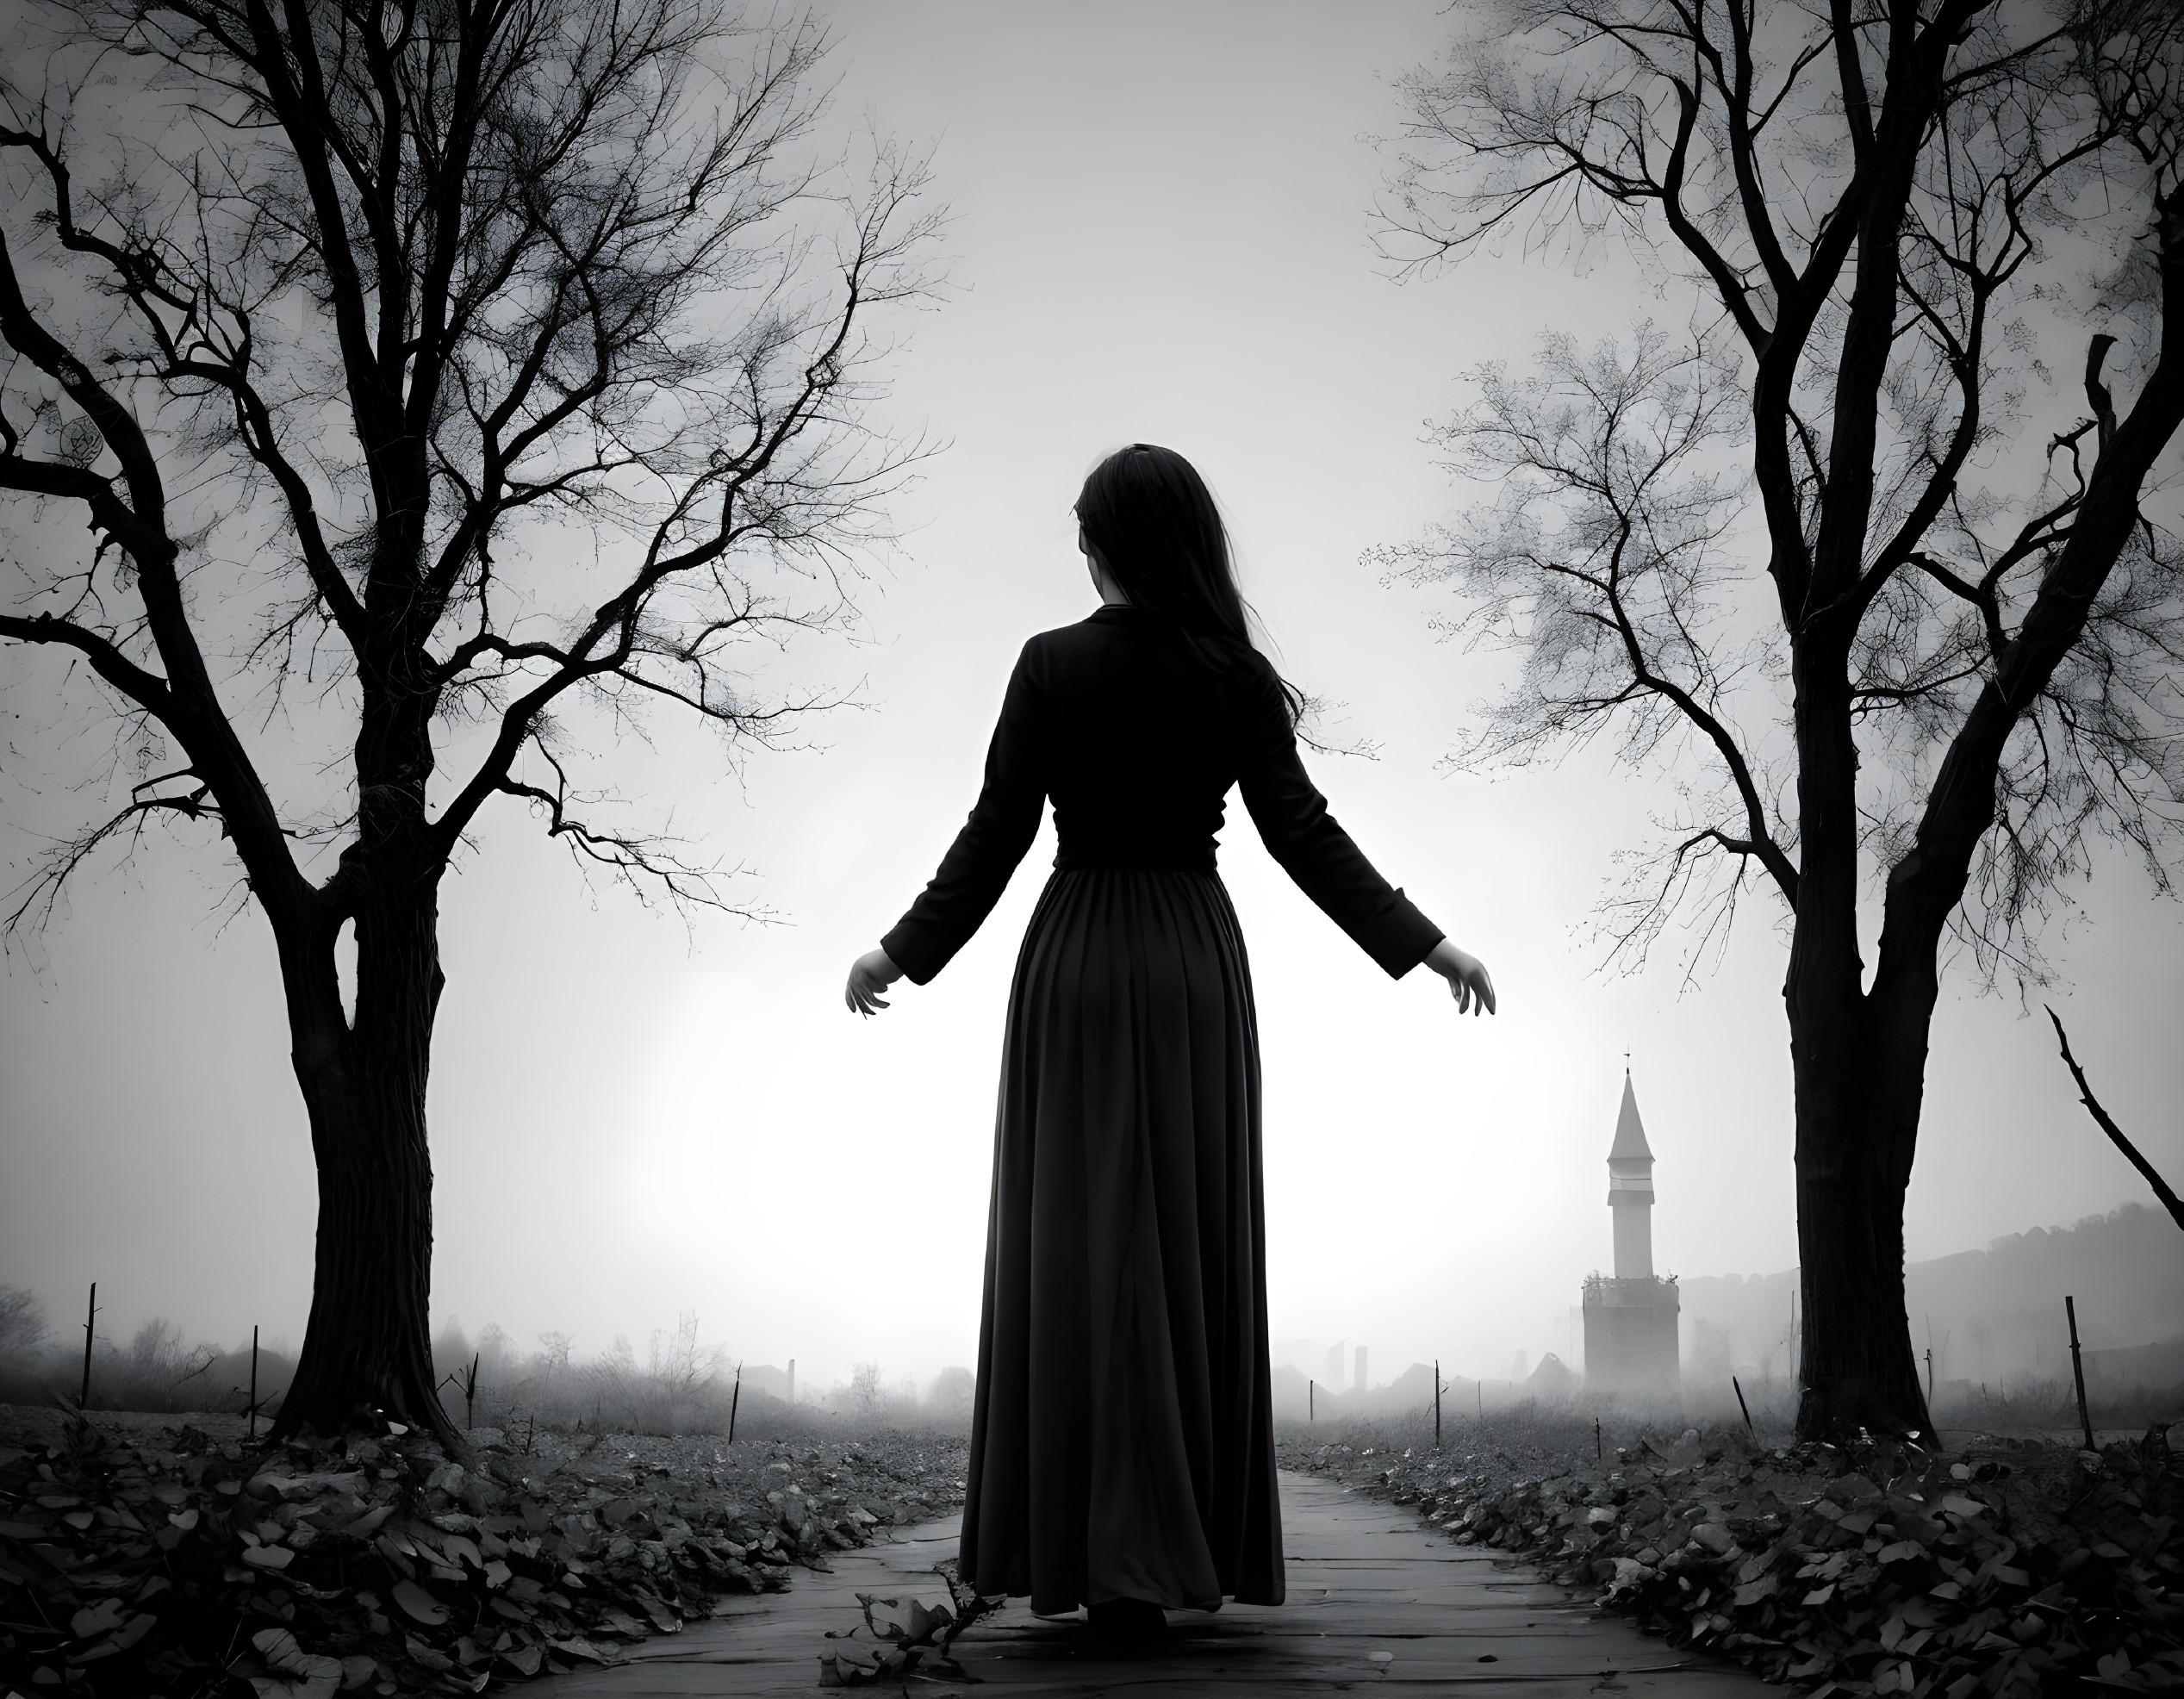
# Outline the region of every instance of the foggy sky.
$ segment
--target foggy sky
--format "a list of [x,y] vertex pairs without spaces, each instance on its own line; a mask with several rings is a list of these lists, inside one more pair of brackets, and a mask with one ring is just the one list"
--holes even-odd
[[[1449,23],[1438,3],[1030,6],[840,2],[837,118],[932,141],[955,294],[914,323],[886,417],[950,444],[897,509],[909,537],[864,593],[862,632],[799,646],[774,676],[859,688],[804,752],[754,756],[737,777],[710,738],[684,727],[624,753],[623,788],[674,804],[675,829],[753,870],[737,889],[778,924],[665,920],[580,879],[514,806],[488,818],[443,896],[445,971],[431,1098],[436,1170],[435,1316],[572,1335],[580,1355],[698,1312],[705,1337],[820,1385],[873,1359],[891,1376],[974,1361],[1003,999],[1016,948],[1053,849],[1049,826],[979,937],[937,980],[867,1024],[842,1009],[841,980],[918,892],[974,798],[988,731],[1022,639],[1092,607],[1067,507],[1092,461],[1133,438],[1192,456],[1226,507],[1246,581],[1292,679],[1344,705],[1335,731],[1379,744],[1378,759],[1308,762],[1366,854],[1495,975],[1502,1013],[1462,1021],[1434,975],[1390,981],[1284,879],[1235,807],[1221,858],[1248,938],[1263,1030],[1272,1335],[1368,1342],[1377,1378],[1418,1358],[1486,1375],[1564,1344],[1563,1313],[1610,1253],[1604,1166],[1627,1053],[1656,1160],[1656,1266],[1679,1274],[1773,1272],[1794,1265],[1789,1087],[1776,916],[1755,898],[1720,968],[1681,993],[1676,933],[1642,975],[1603,978],[1584,924],[1621,847],[1673,800],[1662,776],[1614,773],[1602,750],[1497,781],[1434,768],[1509,661],[1435,643],[1440,593],[1383,586],[1360,551],[1412,538],[1459,501],[1420,434],[1467,399],[1458,374],[1484,358],[1524,358],[1540,329],[1615,330],[1646,302],[1627,269],[1477,259],[1440,280],[1397,285],[1370,252],[1367,217],[1399,115],[1388,79],[1440,48]],[[221,919],[233,873],[209,853],[157,847],[80,885],[35,960],[11,952],[0,978],[0,1281],[36,1287],[64,1326],[96,1278],[114,1336],[163,1313],[195,1339],[300,1341],[309,1289],[314,1183],[268,934],[253,911]],[[2184,974],[2184,914],[2118,855],[2079,893],[2083,918],[2048,942],[2063,980],[2025,1004],[1946,980],[1908,1217],[1912,1256],[1936,1256],[2144,1196],[2077,1105],[2038,1005],[2054,1000],[2106,1105],[2157,1165],[2184,1176],[2184,1056],[2172,1040]],[[36,720],[40,675],[14,649],[0,663],[0,713],[18,744]],[[36,846],[18,825],[1,842],[10,885]]]

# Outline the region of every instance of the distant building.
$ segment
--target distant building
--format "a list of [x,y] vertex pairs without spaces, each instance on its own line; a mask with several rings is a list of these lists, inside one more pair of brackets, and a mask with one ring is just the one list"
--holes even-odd
[[1614,1274],[1607,1277],[1596,1273],[1584,1282],[1583,1301],[1585,1378],[1595,1391],[1660,1394],[1676,1392],[1679,1385],[1678,1337],[1679,1293],[1674,1279],[1654,1275],[1650,1221],[1654,1196],[1652,1173],[1653,1162],[1627,1071],[1609,1162],[1608,1202],[1614,1225]]
[[769,1365],[746,1365],[740,1371],[742,1386],[746,1392],[765,1394],[791,1403],[795,1403],[795,1360],[790,1359],[786,1370]]

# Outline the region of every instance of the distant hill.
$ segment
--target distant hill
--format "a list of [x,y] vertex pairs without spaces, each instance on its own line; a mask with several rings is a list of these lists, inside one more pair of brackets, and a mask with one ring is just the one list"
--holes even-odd
[[[2034,1229],[1994,1240],[1986,1248],[1910,1264],[1907,1270],[1907,1308],[1915,1350],[1933,1349],[1935,1378],[2005,1385],[2024,1378],[2052,1378],[2069,1370],[2063,1295],[2075,1297],[2081,1341],[2091,1351],[2094,1377],[2163,1378],[2179,1354],[2184,1344],[2184,1235],[2164,1213],[2134,1204],[2064,1228]],[[1687,1389],[1712,1377],[1787,1375],[1795,1270],[1766,1275],[1683,1278],[1683,1354]]]

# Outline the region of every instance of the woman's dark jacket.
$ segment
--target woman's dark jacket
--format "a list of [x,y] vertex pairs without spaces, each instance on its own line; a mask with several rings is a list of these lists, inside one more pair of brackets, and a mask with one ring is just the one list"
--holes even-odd
[[1059,843],[1055,868],[1155,868],[1212,873],[1227,793],[1240,785],[1244,804],[1270,853],[1302,889],[1391,975],[1402,976],[1428,955],[1443,934],[1373,868],[1334,818],[1301,764],[1285,695],[1272,669],[1255,652],[1184,636],[1166,615],[1119,604],[1026,642],[1010,680],[977,803],[931,881],[881,945],[915,984],[930,980],[989,914],[1037,832],[1043,800],[1053,799]]

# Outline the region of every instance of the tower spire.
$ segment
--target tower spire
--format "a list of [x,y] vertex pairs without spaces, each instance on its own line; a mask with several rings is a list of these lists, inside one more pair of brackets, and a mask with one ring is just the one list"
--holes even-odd
[[[1652,1157],[1636,1102],[1632,1078],[1627,1070],[1613,1142],[1608,1156],[1612,1176],[1617,1172],[1615,1164],[1640,1161],[1648,1164],[1646,1173],[1649,1177]],[[1646,1179],[1646,1189],[1650,1196],[1650,1178]]]
[[1589,1384],[1601,1391],[1671,1396],[1678,1385],[1678,1322],[1681,1298],[1676,1281],[1655,1276],[1651,1241],[1653,1157],[1639,1109],[1627,1050],[1625,1080],[1608,1162],[1610,1175],[1608,1198],[1614,1226],[1614,1275],[1591,1277],[1584,1285],[1585,1372]]
[[1649,1279],[1653,1276],[1650,1223],[1654,1192],[1652,1177],[1653,1160],[1636,1102],[1633,1082],[1627,1071],[1614,1138],[1608,1155],[1609,1185],[1608,1199],[1614,1220],[1615,1275],[1619,1279]]

